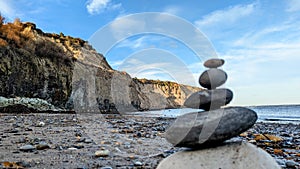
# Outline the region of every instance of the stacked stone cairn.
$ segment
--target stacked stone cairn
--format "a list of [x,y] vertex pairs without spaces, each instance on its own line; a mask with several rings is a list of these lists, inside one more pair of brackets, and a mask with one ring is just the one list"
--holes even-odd
[[227,78],[227,73],[222,70],[217,68],[223,65],[225,61],[222,59],[209,59],[211,60],[207,60],[204,64],[205,67],[209,68],[209,69],[203,72],[200,77],[199,80],[200,85],[209,90],[205,90],[198,92],[194,93],[186,100],[184,104],[186,107],[199,109],[203,109],[207,111],[212,110],[219,109],[220,107],[230,103],[233,97],[233,94],[231,90],[227,89],[215,89],[218,87],[222,85],[226,82]]
[[204,111],[193,112],[179,116],[166,132],[165,137],[170,143],[177,147],[188,147],[189,151],[181,151],[174,154],[165,159],[159,164],[158,169],[179,168],[228,168],[234,169],[245,168],[280,168],[272,157],[266,152],[249,143],[243,142],[241,140],[235,141],[231,138],[238,136],[253,126],[258,118],[256,112],[250,109],[242,107],[222,107],[230,103],[233,97],[233,92],[226,88],[218,88],[226,82],[227,78],[227,74],[220,67],[226,62],[222,59],[215,58],[204,61],[204,66],[209,69],[203,72],[198,79],[201,86],[207,89],[196,92],[188,97],[184,104],[187,108],[203,109]]

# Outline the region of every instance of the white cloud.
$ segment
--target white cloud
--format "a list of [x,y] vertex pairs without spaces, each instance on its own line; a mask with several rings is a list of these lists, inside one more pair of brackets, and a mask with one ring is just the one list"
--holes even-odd
[[[279,84],[283,86],[290,84],[291,88],[295,88],[298,84],[293,80],[300,75],[296,68],[300,66],[300,38],[299,27],[300,23],[296,17],[289,17],[294,14],[290,14],[284,18],[275,22],[265,24],[264,27],[254,27],[250,30],[246,30],[242,32],[243,36],[227,36],[222,39],[222,45],[225,49],[218,55],[222,58],[226,60],[224,67],[228,75],[228,82],[225,84],[230,88],[239,89],[237,97],[242,98],[236,101],[236,103],[240,103],[244,102],[248,104],[250,100],[255,104],[269,103],[275,100],[273,95],[266,97],[265,96],[266,91],[277,90],[270,84]],[[257,94],[256,99],[249,99],[253,93]],[[265,91],[260,93],[257,88],[258,86]],[[263,102],[256,102],[256,100],[266,100]],[[244,90],[243,86],[248,86],[248,88]],[[264,20],[264,18],[259,18],[259,20]],[[222,33],[222,29],[221,31],[216,33]],[[249,86],[254,84],[257,86]]]
[[163,12],[175,15],[178,15],[181,11],[181,9],[179,7],[175,6],[167,6],[163,11]]
[[91,15],[98,14],[106,10],[113,10],[120,9],[122,5],[120,4],[122,3],[117,4],[114,4],[110,1],[112,0],[89,0],[86,7],[88,11]]
[[193,74],[190,70],[188,66],[182,60],[172,53],[165,50],[152,48],[153,49],[147,49],[136,52],[126,58],[123,62],[117,69],[121,71],[125,71],[133,77],[156,79],[175,81],[184,84],[196,85],[195,80]]
[[126,39],[121,42],[121,43],[116,46],[118,47],[128,47],[132,49],[137,49],[145,46],[146,44],[145,39],[146,37],[144,36],[142,37],[141,37],[135,40],[130,40]]
[[300,40],[300,22],[296,19],[291,19],[293,20],[288,19],[287,21],[282,21],[278,23],[275,25],[268,25],[261,29],[254,29],[250,32],[245,33],[242,37],[237,37],[226,42],[224,44],[228,46],[232,49],[233,48],[256,49],[277,50],[281,49],[283,50],[292,49],[296,49],[299,44]]
[[138,37],[134,36],[126,39],[122,41],[115,46],[118,48],[129,48],[133,50],[138,50],[148,48],[164,47],[171,48],[173,49],[178,48],[178,42],[175,41],[175,40],[165,36],[161,35],[157,35],[145,33],[146,34],[137,35],[142,37]]
[[12,6],[12,4],[8,1],[4,0],[0,0],[0,11],[1,15],[5,16],[6,17],[11,20],[15,18],[16,17],[14,9]]
[[200,20],[196,21],[195,24],[201,28],[201,27],[206,26],[212,26],[217,25],[222,27],[225,24],[231,24],[246,16],[247,16],[254,12],[254,8],[255,10],[256,3],[251,3],[253,4],[243,5],[238,5],[222,10],[218,10],[211,13],[205,16]]
[[288,1],[286,11],[289,12],[295,12],[300,11],[300,1],[298,0],[288,0],[287,3]]
[[[298,42],[288,44],[275,42],[271,42],[260,45],[258,44],[252,47],[236,48],[227,51],[219,56],[227,61],[223,67],[225,71],[228,73],[229,77],[227,85],[234,88],[244,86],[255,83],[260,85],[265,86],[265,83],[280,83],[282,84],[287,83],[296,77],[300,75],[296,68],[300,66],[300,48],[299,50],[300,41]],[[279,80],[284,78],[284,81]]]
[[121,8],[122,6],[122,4],[120,3],[116,4],[114,4],[109,8],[112,10],[117,10]]
[[91,14],[96,14],[102,12],[107,6],[110,1],[111,0],[89,0],[86,7],[87,7],[88,12]]
[[[242,46],[244,47],[255,46],[253,45],[258,46],[258,42],[265,41],[274,40],[276,39],[276,34],[283,34],[284,31],[284,37],[280,36],[280,38],[277,37],[278,38],[277,41],[286,39],[290,37],[287,35],[293,34],[293,33],[295,29],[299,29],[297,25],[296,27],[295,21],[293,24],[287,23],[282,23],[281,25],[271,26],[265,28],[260,30],[254,30],[251,32],[246,33],[245,35],[239,38],[232,42],[229,42],[233,45],[231,46]],[[290,38],[295,38],[295,35],[294,35]],[[267,37],[272,36],[269,38]]]
[[128,17],[124,18],[122,16],[121,20],[120,18],[118,18],[110,25],[109,29],[112,33],[115,38],[120,40],[124,38],[125,37],[133,35],[137,32],[141,32],[141,31],[145,30],[145,25],[146,25],[145,21],[140,20],[136,20]]

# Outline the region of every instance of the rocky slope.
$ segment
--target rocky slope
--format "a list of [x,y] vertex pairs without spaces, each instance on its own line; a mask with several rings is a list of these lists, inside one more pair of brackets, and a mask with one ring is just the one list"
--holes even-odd
[[[112,69],[106,61],[105,57],[97,52],[85,41],[78,38],[73,38],[69,36],[45,33],[39,29],[32,23],[23,23],[16,19],[14,23],[0,24],[0,97],[0,111],[8,111],[13,104],[11,100],[22,107],[28,107],[29,102],[32,98],[36,98],[34,105],[45,105],[45,101],[50,105],[49,108],[40,108],[34,109],[39,111],[56,110],[64,110],[87,111],[116,112],[170,108],[176,108],[181,106],[188,95],[201,89],[171,82],[166,82],[132,78],[125,72],[120,72]],[[24,108],[20,108],[13,111],[26,111]],[[28,111],[33,112],[32,107]]]

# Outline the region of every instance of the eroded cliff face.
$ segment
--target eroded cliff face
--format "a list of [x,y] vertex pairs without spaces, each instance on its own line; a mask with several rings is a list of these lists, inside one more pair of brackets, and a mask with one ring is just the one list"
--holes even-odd
[[[75,65],[76,69],[73,73],[73,91],[70,98],[77,112],[84,112],[89,111],[93,112],[99,110],[103,113],[120,112],[127,112],[158,109],[175,108],[180,108],[189,95],[192,93],[200,90],[200,88],[183,85],[172,82],[168,82],[155,80],[151,80],[132,78],[125,72],[121,72],[109,69],[96,68],[76,63]],[[79,73],[75,73],[77,69]]]
[[17,20],[13,23],[4,24],[0,25],[0,96],[7,98],[37,98],[42,99],[61,110],[74,110],[80,112],[89,111],[107,113],[157,109],[172,108],[177,108],[181,106],[186,98],[193,92],[200,90],[199,88],[182,85],[176,83],[132,78],[125,72],[120,72],[112,69],[101,54],[97,53],[86,41],[68,36],[45,33],[38,29],[31,23],[22,23]]
[[173,82],[165,81],[154,80],[140,79],[133,79],[137,93],[141,93],[139,97],[140,101],[140,107],[143,109],[155,109],[176,108],[180,108],[183,104],[186,99],[190,94],[194,92],[199,91],[199,88],[178,84]]

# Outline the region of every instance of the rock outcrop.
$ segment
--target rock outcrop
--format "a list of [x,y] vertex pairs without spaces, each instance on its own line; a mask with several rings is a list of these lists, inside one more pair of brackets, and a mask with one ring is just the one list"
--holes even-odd
[[109,112],[132,111],[171,108],[177,108],[181,106],[186,98],[189,94],[201,90],[199,88],[182,85],[175,83],[132,78],[125,72],[120,72],[112,69],[106,60],[104,56],[96,52],[88,42],[80,39],[66,36],[62,33],[58,34],[45,33],[39,29],[32,23],[23,23],[16,19],[14,23],[0,24],[0,96],[6,99],[14,98],[18,97],[27,99],[31,98],[42,99],[50,105],[54,105],[55,109],[66,110],[83,110],[100,111],[104,113]]

